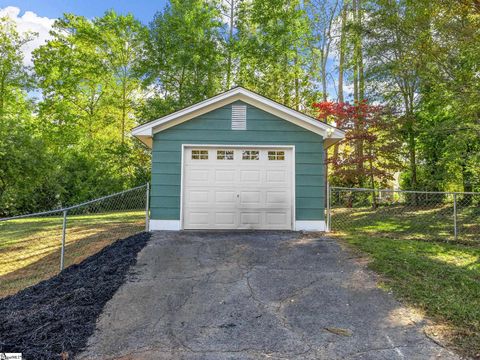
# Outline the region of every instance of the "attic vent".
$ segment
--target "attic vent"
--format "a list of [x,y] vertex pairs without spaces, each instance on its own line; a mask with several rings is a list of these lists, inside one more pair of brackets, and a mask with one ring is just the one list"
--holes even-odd
[[246,120],[246,106],[244,105],[232,105],[232,115],[231,126],[232,130],[246,130],[247,125]]

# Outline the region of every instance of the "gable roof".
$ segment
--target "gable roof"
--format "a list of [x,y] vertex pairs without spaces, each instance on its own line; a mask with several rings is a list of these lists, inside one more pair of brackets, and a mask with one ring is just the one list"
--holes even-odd
[[154,134],[211,111],[237,101],[242,101],[274,115],[280,118],[295,124],[320,135],[324,138],[324,147],[327,148],[345,137],[344,131],[298,111],[285,106],[279,103],[244,88],[240,87],[236,87],[193,105],[167,115],[139,126],[132,130],[132,135],[136,137],[151,148]]

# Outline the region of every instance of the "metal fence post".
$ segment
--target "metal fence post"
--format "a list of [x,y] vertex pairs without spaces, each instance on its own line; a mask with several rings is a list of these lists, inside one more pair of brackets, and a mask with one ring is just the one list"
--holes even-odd
[[60,270],[61,272],[64,268],[64,264],[65,246],[66,235],[67,217],[67,210],[64,210],[63,213],[63,218],[62,237],[61,255],[60,264]]
[[328,182],[327,185],[327,195],[326,204],[327,209],[326,228],[326,232],[330,232],[331,230],[331,188]]
[[457,220],[457,192],[453,193],[453,200],[454,198],[453,206],[454,228],[454,240],[456,243],[458,235]]
[[149,202],[150,190],[150,186],[149,182],[147,182],[146,187],[146,206],[145,210],[146,214],[145,227],[145,231],[148,232],[149,232]]

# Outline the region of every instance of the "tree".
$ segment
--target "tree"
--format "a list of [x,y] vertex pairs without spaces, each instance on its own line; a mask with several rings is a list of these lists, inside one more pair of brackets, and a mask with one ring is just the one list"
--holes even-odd
[[72,172],[58,180],[65,190],[62,199],[64,203],[80,201],[130,187],[146,180],[144,168],[148,168],[148,161],[144,155],[146,151],[128,135],[132,127],[137,126],[136,111],[141,101],[141,73],[137,71],[143,55],[143,41],[146,33],[144,27],[130,15],[120,16],[109,10],[103,17],[90,20],[80,16],[68,14],[55,22],[48,42],[34,51],[34,64],[43,98],[39,105],[41,118],[50,149],[60,161],[61,167]]
[[[438,178],[434,186],[457,191],[480,191],[480,122],[480,82],[478,60],[478,54],[480,50],[480,19],[477,3],[468,1],[460,1],[453,4],[441,1],[434,7],[429,8],[429,27],[435,35],[427,38],[420,54],[422,61],[425,65],[421,74],[421,87],[420,116],[422,120],[422,129],[426,134],[420,134],[421,150],[428,156],[438,144],[428,144],[428,136],[443,140],[440,153],[429,162],[428,173],[432,172],[434,167],[445,169],[443,176]],[[462,201],[466,204],[472,202],[472,197],[468,196]]]
[[235,48],[237,40],[235,33],[237,29],[238,16],[238,12],[243,0],[225,0],[220,3],[222,12],[222,16],[228,20],[226,25],[227,29],[224,36],[224,41],[227,60],[226,65],[226,71],[225,90],[230,89],[232,85],[234,77],[235,59]]
[[43,99],[40,105],[40,115],[45,122],[47,130],[51,130],[52,142],[64,149],[73,145],[89,147],[101,142],[100,136],[101,130],[108,126],[106,105],[108,74],[105,64],[99,53],[93,40],[96,35],[94,24],[83,17],[67,14],[63,18],[56,21],[51,32],[52,39],[42,46],[36,49],[33,54],[34,67],[39,79],[39,86],[43,94]]
[[26,34],[22,36],[18,33],[15,23],[8,18],[0,18],[0,122],[6,116],[15,110],[17,100],[24,101],[23,97],[30,84],[30,77],[26,68],[23,64],[22,46],[34,39],[34,34]]
[[[352,0],[352,20],[350,24],[351,34],[351,41],[353,49],[351,64],[353,72],[354,104],[360,107],[365,103],[365,79],[363,59],[363,38],[362,23],[363,15],[362,0]],[[357,158],[362,159],[364,156],[364,138],[361,135],[354,140],[355,151]],[[364,170],[364,162],[359,160],[356,164],[359,178],[360,186],[363,186],[363,182],[367,180],[363,178]],[[366,130],[362,128],[365,122],[361,120],[354,123],[357,128],[354,130],[358,133],[362,133]]]
[[56,201],[55,196],[58,189],[54,181],[48,176],[55,172],[52,160],[49,156],[33,115],[34,104],[27,96],[27,92],[32,84],[29,80],[32,76],[23,64],[22,46],[33,39],[33,34],[20,35],[17,30],[15,24],[7,18],[0,18],[0,25],[0,215],[5,216],[34,211],[44,206],[53,205]]
[[[108,95],[109,99],[110,115],[112,123],[116,124],[120,123],[118,127],[121,142],[116,141],[110,144],[116,147],[116,152],[120,159],[120,172],[136,171],[132,167],[132,158],[128,155],[139,150],[129,139],[129,131],[137,125],[136,113],[142,103],[141,80],[143,75],[140,65],[144,58],[144,42],[147,37],[147,29],[131,15],[121,16],[112,11],[107,11],[103,17],[94,20],[95,33],[93,40],[104,63],[108,75],[106,85],[109,91]],[[125,176],[135,176],[133,172]]]
[[[55,22],[48,42],[34,51],[34,69],[23,66],[22,46],[32,38],[32,34],[20,35],[11,21],[0,19],[0,203],[2,213],[13,213],[77,202],[148,181],[149,157],[145,147],[130,137],[130,129],[140,123],[193,104],[236,85],[241,85],[293,108],[318,116],[323,120],[347,129],[349,141],[335,146],[328,161],[334,166],[332,183],[354,186],[383,187],[402,165],[401,187],[411,189],[469,191],[480,191],[480,81],[478,61],[480,50],[480,21],[478,1],[381,0],[294,0],[290,1],[276,0],[172,0],[164,10],[156,14],[148,29],[131,15],[121,16],[112,11],[92,20],[72,14],[66,14]],[[337,103],[328,103],[328,93],[334,55],[338,61]],[[38,103],[29,90],[42,94]],[[467,195],[462,203],[468,204],[475,200]]]
[[[393,174],[401,168],[401,158],[398,150],[401,143],[396,134],[395,128],[396,124],[391,115],[386,109],[379,106],[370,105],[364,101],[360,104],[355,105],[327,101],[313,104],[318,111],[318,118],[333,121],[341,129],[346,131],[346,135],[337,158],[331,157],[328,162],[333,165],[331,175],[333,184],[351,187],[363,186],[363,179],[367,179],[369,187],[374,188],[387,185],[388,181],[393,180]],[[360,138],[365,146],[365,152],[361,155],[355,148],[355,144]],[[360,169],[358,163],[364,164]]]
[[453,3],[446,1],[433,2],[425,0],[415,1],[404,0],[400,1],[377,0],[368,2],[368,20],[363,23],[363,31],[366,38],[365,51],[367,62],[366,78],[373,98],[392,107],[401,121],[400,133],[404,140],[404,146],[409,167],[403,177],[403,186],[410,189],[472,191],[480,182],[478,175],[479,141],[479,128],[478,124],[480,99],[477,55],[480,50],[480,42],[478,9],[473,2],[465,1]]
[[347,2],[344,2],[341,10],[340,21],[340,37],[339,42],[337,47],[338,49],[338,81],[337,102],[342,103],[344,102],[344,87],[343,89],[344,81],[345,62],[346,42],[346,33],[347,11]]
[[149,37],[146,49],[146,58],[143,65],[147,74],[146,86],[154,89],[153,94],[143,112],[151,118],[157,117],[169,112],[192,104],[214,95],[222,90],[222,83],[224,78],[225,60],[222,54],[222,49],[226,46],[222,45],[220,11],[216,3],[206,3],[201,0],[172,0],[162,13],[156,14],[149,30]]
[[[312,56],[311,62],[315,64],[318,63],[321,85],[323,101],[328,101],[327,79],[328,75],[327,63],[330,55],[330,51],[334,37],[333,33],[334,29],[335,21],[338,17],[342,5],[339,0],[331,1],[311,0],[306,3],[306,10],[310,23],[310,27],[312,34],[311,48]],[[318,55],[318,61],[316,58]]]
[[395,109],[401,118],[403,123],[401,131],[405,140],[408,156],[410,180],[408,185],[412,190],[417,188],[418,107],[419,101],[420,72],[423,65],[419,51],[418,43],[428,35],[428,12],[422,4],[417,3],[406,0],[395,2],[387,0],[372,1],[369,21],[364,25],[368,34],[368,46],[366,50],[368,58],[368,78],[372,87],[372,92]]
[[317,98],[318,93],[312,80],[312,73],[309,69],[310,63],[309,51],[311,38],[308,17],[299,0],[287,2],[280,0],[260,0],[252,2],[243,2],[239,8],[237,34],[238,72],[236,76],[236,83],[294,108],[309,111],[311,105]]
[[109,87],[112,89],[113,107],[119,110],[120,114],[120,136],[122,145],[125,145],[126,129],[135,126],[134,117],[135,110],[140,92],[140,85],[142,74],[140,68],[140,64],[144,57],[143,43],[147,36],[147,30],[131,14],[124,16],[119,16],[114,11],[109,11],[101,18],[99,18],[94,21],[96,33],[93,40],[99,48],[100,56],[104,59],[107,72],[111,77]]

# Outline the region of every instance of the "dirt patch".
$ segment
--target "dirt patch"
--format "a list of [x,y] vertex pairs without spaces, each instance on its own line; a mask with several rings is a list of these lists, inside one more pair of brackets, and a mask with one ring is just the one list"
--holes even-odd
[[84,348],[90,335],[94,332],[96,320],[106,303],[125,280],[129,267],[136,262],[136,255],[144,246],[150,237],[149,233],[141,233],[118,241],[106,247],[96,254],[86,259],[79,264],[70,266],[58,275],[6,298],[0,300],[0,352],[22,352],[25,359],[63,359],[70,358]]

